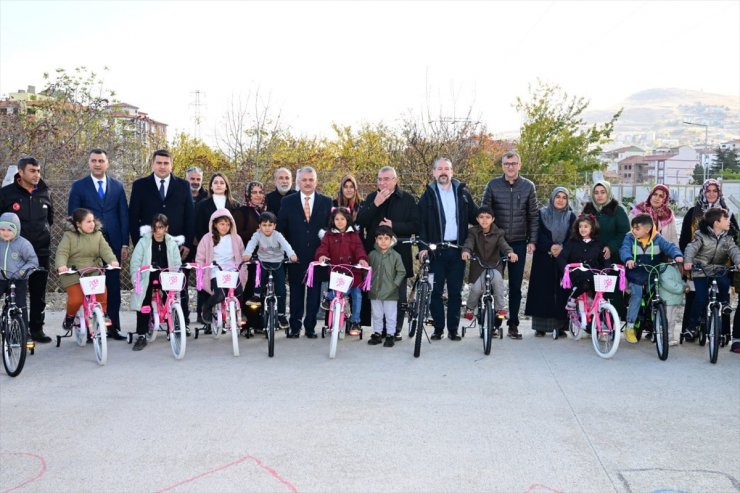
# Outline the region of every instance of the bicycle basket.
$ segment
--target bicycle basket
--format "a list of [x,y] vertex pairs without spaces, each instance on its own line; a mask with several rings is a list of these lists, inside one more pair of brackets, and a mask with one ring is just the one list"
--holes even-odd
[[220,271],[216,274],[217,287],[222,288],[231,289],[236,288],[239,278],[238,272]]
[[329,289],[337,291],[344,293],[348,292],[352,285],[353,277],[340,272],[333,271],[330,275]]
[[594,280],[595,290],[599,292],[605,292],[609,293],[614,292],[617,285],[618,276],[601,275],[594,275]]
[[160,272],[160,284],[162,288],[168,291],[178,291],[182,289],[184,281],[184,274],[179,272]]
[[106,278],[103,274],[103,276],[98,276],[80,277],[80,283],[82,290],[85,295],[94,295],[101,294],[105,292],[105,282]]

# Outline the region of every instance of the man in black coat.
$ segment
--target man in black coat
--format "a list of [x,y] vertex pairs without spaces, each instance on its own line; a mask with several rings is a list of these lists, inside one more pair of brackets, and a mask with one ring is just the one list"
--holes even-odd
[[[170,153],[165,150],[158,150],[153,153],[151,162],[153,171],[151,175],[138,179],[133,182],[129,207],[129,231],[134,247],[141,236],[139,228],[144,225],[151,225],[152,219],[155,214],[161,213],[167,216],[169,223],[169,234],[173,236],[184,235],[185,241],[180,248],[181,259],[186,259],[192,247],[195,219],[193,203],[189,182],[172,175],[173,161]],[[182,306],[186,321],[189,319],[188,296],[187,289],[182,289],[181,294]]]
[[[288,265],[290,293],[290,315],[289,319],[290,329],[289,338],[298,338],[302,324],[307,338],[316,338],[315,328],[321,293],[320,283],[315,283],[314,287],[306,289],[303,280],[309,264],[314,258],[315,252],[320,243],[319,230],[327,227],[332,205],[332,199],[316,192],[317,176],[315,169],[311,167],[305,167],[300,171],[299,178],[300,192],[286,196],[281,203],[277,227],[298,255],[298,263]],[[305,296],[305,319],[304,317],[304,298]]]
[[278,215],[281,207],[281,202],[284,197],[298,192],[292,189],[292,179],[291,172],[287,168],[281,167],[274,172],[273,177],[275,186],[275,190],[266,195],[266,206],[268,211],[272,212],[276,215]]
[[[373,251],[375,242],[375,232],[378,226],[383,225],[390,226],[397,238],[407,238],[419,232],[419,219],[417,203],[415,197],[407,192],[402,191],[398,185],[398,178],[395,169],[390,166],[384,166],[378,171],[377,182],[378,190],[369,194],[361,205],[356,220],[361,229],[365,249],[368,253]],[[413,276],[413,260],[411,244],[403,244],[399,241],[394,248],[401,256],[406,272],[407,279]],[[407,282],[402,282],[399,288],[399,299],[397,317],[398,329],[396,333],[396,340],[400,340],[405,311],[405,304],[407,300]]]
[[30,300],[29,313],[29,330],[31,338],[36,342],[47,343],[52,340],[43,331],[45,316],[45,303],[49,264],[51,237],[51,227],[54,215],[52,202],[47,185],[41,178],[41,167],[34,157],[26,157],[19,160],[17,167],[18,171],[15,176],[12,183],[0,189],[0,213],[13,212],[18,216],[21,223],[21,236],[31,243],[38,258],[40,267],[44,270],[34,272],[28,279],[28,291]]
[[[187,168],[186,173],[186,179],[189,184],[194,207],[201,201],[209,197],[208,192],[202,187],[203,175],[203,170],[196,166]],[[190,256],[194,258],[194,251],[190,251]]]

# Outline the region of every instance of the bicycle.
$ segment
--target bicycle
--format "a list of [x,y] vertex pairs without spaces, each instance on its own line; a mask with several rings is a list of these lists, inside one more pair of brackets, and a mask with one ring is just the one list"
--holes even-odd
[[656,351],[661,362],[667,359],[669,350],[669,322],[667,316],[666,302],[660,296],[659,290],[660,286],[660,276],[668,267],[678,264],[674,261],[654,265],[636,263],[634,268],[644,268],[648,273],[648,280],[644,290],[640,309],[635,325],[635,332],[639,341],[643,332],[651,332],[653,341],[656,345]]
[[[477,262],[484,271],[480,274],[484,276],[484,291],[478,303],[478,323],[480,330],[480,336],[483,341],[484,354],[489,355],[491,351],[492,340],[497,334],[500,339],[503,337],[503,330],[500,329],[506,316],[499,314],[500,310],[495,310],[494,304],[493,285],[493,271],[503,264],[505,264],[510,260],[505,256],[500,258],[495,266],[490,266],[485,264],[477,257],[471,255],[470,259]],[[466,327],[462,327],[462,335],[464,338],[466,331]]]
[[28,351],[34,354],[35,344],[28,336],[28,331],[23,317],[21,308],[16,305],[16,281],[27,280],[31,273],[39,269],[30,268],[19,278],[17,272],[9,276],[6,271],[0,269],[0,274],[4,280],[10,281],[4,294],[4,304],[0,321],[0,334],[2,338],[3,358],[3,365],[7,374],[11,377],[17,377],[23,369]]
[[[274,348],[276,328],[278,325],[278,318],[277,307],[278,301],[273,278],[273,272],[281,268],[283,263],[287,264],[292,262],[284,259],[277,267],[270,267],[256,257],[249,262],[257,265],[255,287],[259,287],[261,282],[261,268],[268,272],[267,283],[266,283],[262,306],[263,312],[263,325],[268,342],[268,357],[274,357]],[[286,336],[289,332],[289,325],[284,328]]]
[[[107,361],[107,326],[101,304],[96,300],[96,295],[104,293],[106,288],[105,283],[106,278],[105,271],[121,269],[120,267],[106,266],[102,267],[93,266],[76,270],[73,266],[59,275],[66,275],[79,274],[80,287],[84,295],[83,302],[76,315],[73,325],[65,330],[65,335],[57,335],[57,342],[56,347],[60,347],[61,339],[67,337],[73,337],[80,348],[86,345],[88,339],[92,338],[96,359],[99,365],[105,365]],[[95,272],[100,275],[85,276],[85,273]]]
[[[607,359],[613,357],[618,348],[621,336],[620,332],[621,322],[616,308],[603,297],[604,292],[614,292],[618,279],[619,289],[623,291],[626,284],[624,266],[616,264],[602,270],[593,269],[582,263],[571,263],[566,266],[561,286],[566,289],[571,289],[570,272],[574,270],[589,271],[594,272],[594,295],[593,300],[589,300],[589,295],[585,292],[578,297],[576,310],[569,310],[569,329],[575,340],[579,340],[590,321],[592,342],[594,349],[598,356]],[[607,272],[619,272],[618,276],[608,275]]]
[[[183,311],[180,302],[180,292],[183,288],[186,281],[184,273],[180,272],[180,267],[173,267],[161,268],[150,265],[143,265],[136,271],[135,286],[137,293],[141,292],[140,276],[142,272],[159,272],[159,279],[154,279],[150,306],[141,308],[141,313],[152,313],[146,337],[149,342],[156,340],[158,331],[162,330],[167,332],[167,337],[170,343],[173,354],[176,360],[181,360],[185,355],[187,338],[185,321]],[[133,339],[133,333],[128,332],[128,343],[131,344]],[[166,291],[166,298],[162,301],[162,290]]]
[[[710,275],[701,264],[694,263],[692,271],[701,271],[711,282],[709,289],[709,299],[706,310],[706,322],[703,330],[708,343],[710,363],[716,364],[718,357],[720,347],[724,347],[728,341],[729,336],[722,333],[723,329],[722,314],[731,312],[731,307],[727,304],[718,300],[719,289],[718,288],[717,279],[731,273],[739,271],[734,267],[713,265],[713,275]],[[680,342],[683,342],[683,333],[680,337]]]
[[[365,291],[369,290],[372,270],[369,266],[323,263],[315,261],[309,264],[308,275],[306,285],[313,287],[314,269],[317,266],[330,268],[329,289],[334,291],[334,296],[330,304],[328,318],[331,322],[330,327],[322,326],[321,337],[325,337],[328,331],[330,335],[330,342],[329,355],[331,359],[335,358],[339,338],[344,339],[350,311],[350,307],[347,301],[346,293],[351,289],[354,277],[351,269],[363,269],[367,271],[366,277],[361,287]],[[362,329],[358,337],[362,340]]]

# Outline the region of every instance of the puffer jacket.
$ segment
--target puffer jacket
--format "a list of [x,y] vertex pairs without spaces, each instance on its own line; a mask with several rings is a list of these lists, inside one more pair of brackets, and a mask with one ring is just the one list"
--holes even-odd
[[[619,252],[621,262],[625,263],[631,260],[639,264],[656,266],[664,261],[666,256],[674,259],[683,256],[678,246],[668,241],[653,228],[648,239],[644,243],[640,240],[636,239],[631,232],[626,234]],[[649,274],[648,269],[637,266],[632,269],[626,269],[626,277],[629,282],[642,285],[646,285]]]
[[[332,264],[346,264],[355,265],[361,260],[367,261],[368,257],[363,246],[359,233],[353,229],[349,229],[343,233],[333,228],[331,231],[326,231],[321,238],[321,242],[315,253],[314,260],[318,261],[320,257],[325,256],[329,258]],[[354,278],[352,287],[358,287],[362,282],[365,271],[352,273]]]
[[[65,232],[57,248],[55,262],[56,267],[64,266],[71,267],[78,269],[99,265],[101,259],[108,264],[118,260],[102,234],[100,222],[96,220],[95,230],[91,233],[85,233],[80,231],[68,221],[64,225]],[[74,274],[60,276],[59,283],[65,288],[79,283],[79,274]],[[88,275],[100,275],[92,273]]]
[[502,176],[489,181],[485,189],[481,205],[483,207],[490,207],[494,212],[497,225],[506,232],[506,239],[509,243],[523,241],[536,243],[539,224],[535,186],[533,182],[520,176],[511,184]]
[[[730,258],[734,265],[740,264],[740,249],[735,242],[735,240],[729,233],[724,232],[717,236],[707,223],[702,220],[699,230],[695,233],[694,240],[687,245],[683,261],[694,264],[701,264],[705,269],[709,275],[715,274],[718,266],[725,266]],[[705,273],[701,271],[693,271],[693,277],[705,277]]]
[[[231,225],[230,233],[218,241],[230,241],[232,248],[232,260],[235,268],[240,264],[244,249],[243,241],[237,232],[236,222],[230,211],[226,207],[213,212],[209,218],[208,231],[201,239],[198,245],[195,257],[196,263],[201,264],[211,264],[214,259],[214,254],[213,223],[215,219],[222,217],[227,217]],[[241,286],[245,286],[248,278],[248,272],[246,268],[242,268],[239,272],[239,281]],[[203,284],[203,288],[208,294],[212,294],[211,282],[207,280]],[[217,269],[209,269],[206,279],[216,278],[217,273]]]
[[34,247],[37,256],[50,256],[51,231],[54,215],[52,200],[46,183],[41,179],[33,192],[29,192],[19,184],[19,173],[14,176],[14,182],[0,189],[0,213],[7,212],[13,212],[18,216],[23,226],[21,236],[27,239]]
[[[131,257],[129,269],[132,283],[136,286],[137,273],[138,269],[145,265],[151,265],[152,257],[152,235],[150,227],[142,227],[140,231],[140,240],[137,242]],[[165,233],[165,241],[167,260],[167,267],[179,267],[182,263],[179,249],[179,245],[184,244],[185,238],[181,235],[174,237]],[[138,311],[141,310],[149,282],[150,272],[144,270],[139,277],[139,285],[141,288],[137,294],[137,289],[131,290],[130,301],[130,309]]]
[[[442,209],[436,182],[428,184],[418,204],[420,223],[420,229],[419,236],[422,241],[429,243],[439,243],[443,241],[443,234],[445,226],[445,216]],[[463,245],[467,237],[468,231],[468,226],[476,224],[476,217],[477,207],[465,184],[455,179],[451,179],[457,203],[457,214],[458,230],[457,245]]]
[[[492,223],[490,233],[484,233],[479,225],[471,227],[462,250],[478,257],[483,263],[491,266],[496,265],[501,257],[513,252],[513,248],[505,241],[505,232]],[[483,271],[483,270],[477,262],[473,261],[470,263],[469,278],[469,283],[475,283]],[[503,265],[499,265],[498,269],[503,276]]]
[[[19,277],[24,276],[26,271],[31,268],[38,268],[39,264],[37,256],[30,242],[24,238],[20,236],[21,226],[18,217],[13,213],[3,213],[0,217],[0,226],[11,229],[14,233],[14,237],[7,241],[0,239],[0,268],[8,277],[13,276]],[[0,276],[0,280],[5,279]]]
[[681,272],[676,265],[668,265],[660,275],[660,284],[659,293],[661,297],[666,303],[668,305],[679,305],[684,303],[684,283]]
[[390,247],[386,252],[382,252],[376,245],[375,249],[369,254],[369,263],[372,268],[372,277],[371,288],[369,294],[369,299],[387,301],[398,300],[398,288],[405,279],[406,271],[399,253]]

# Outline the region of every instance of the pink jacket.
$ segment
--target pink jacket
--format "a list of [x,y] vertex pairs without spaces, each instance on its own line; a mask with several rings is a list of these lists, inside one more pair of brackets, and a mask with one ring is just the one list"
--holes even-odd
[[[215,211],[211,216],[209,220],[208,233],[202,237],[198,245],[195,260],[197,264],[211,264],[213,260],[213,254],[214,246],[212,229],[213,221],[217,218],[225,216],[228,217],[231,223],[231,233],[227,236],[231,239],[234,262],[237,266],[241,263],[244,246],[242,239],[237,233],[235,222],[229,210],[222,208]],[[211,276],[209,271],[205,271],[203,285],[203,289],[210,294],[212,294],[210,280]],[[242,287],[246,285],[247,277],[247,271],[246,266],[240,270],[239,276]],[[223,241],[228,238],[224,237]]]

